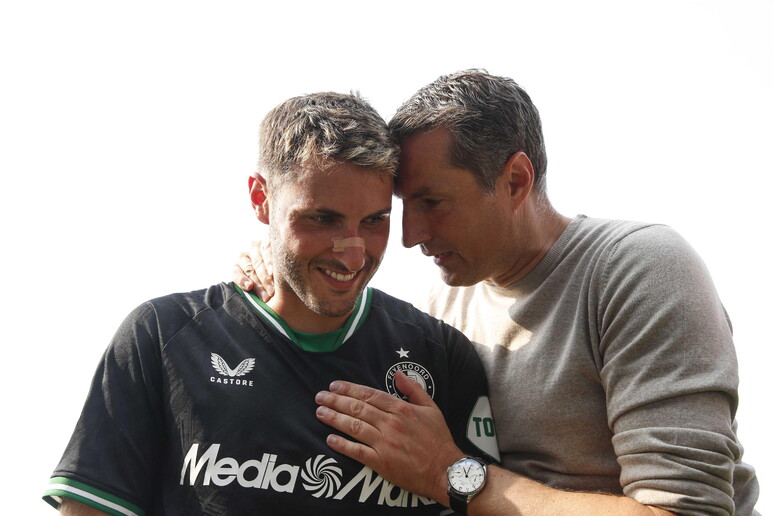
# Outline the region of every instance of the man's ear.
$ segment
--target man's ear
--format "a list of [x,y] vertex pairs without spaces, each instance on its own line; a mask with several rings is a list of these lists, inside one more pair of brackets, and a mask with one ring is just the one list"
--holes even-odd
[[251,203],[258,219],[260,221],[265,224],[269,224],[269,201],[266,186],[266,180],[258,174],[255,174],[250,177],[248,181]]
[[515,207],[520,206],[533,189],[535,178],[534,170],[531,161],[524,152],[517,152],[510,156],[505,165],[503,173],[503,179],[507,182],[509,190],[509,194]]

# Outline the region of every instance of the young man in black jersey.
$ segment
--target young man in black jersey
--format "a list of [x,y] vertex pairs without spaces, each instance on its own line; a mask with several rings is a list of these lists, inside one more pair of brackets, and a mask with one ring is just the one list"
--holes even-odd
[[397,151],[380,116],[360,96],[323,93],[289,99],[268,113],[261,126],[259,171],[249,182],[251,201],[258,219],[269,227],[269,239],[275,259],[276,293],[268,304],[228,283],[198,291],[161,297],[141,305],[124,321],[102,359],[77,427],[43,497],[64,514],[307,514],[443,514],[449,511],[434,500],[405,491],[356,461],[329,449],[330,429],[315,418],[315,393],[339,385],[333,380],[344,379],[405,398],[439,416],[439,442],[453,441],[463,452],[493,461],[499,458],[483,368],[470,343],[460,332],[396,299],[366,286],[382,259],[387,242]]

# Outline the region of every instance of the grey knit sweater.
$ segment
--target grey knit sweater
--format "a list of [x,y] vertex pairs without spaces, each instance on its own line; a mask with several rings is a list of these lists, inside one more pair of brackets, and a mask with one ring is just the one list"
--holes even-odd
[[548,485],[563,489],[624,494],[642,502],[687,515],[753,515],[759,488],[753,469],[741,462],[742,451],[734,430],[737,403],[737,365],[730,324],[705,265],[690,246],[667,226],[593,219],[580,216],[574,220],[535,269],[525,277],[504,289],[485,283],[463,288],[443,286],[434,291],[425,310],[462,330],[476,345],[488,373],[492,406],[504,467]]

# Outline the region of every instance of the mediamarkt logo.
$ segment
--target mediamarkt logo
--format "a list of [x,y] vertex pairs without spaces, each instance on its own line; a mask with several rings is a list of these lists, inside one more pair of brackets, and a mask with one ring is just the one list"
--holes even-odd
[[297,465],[277,463],[278,455],[263,452],[261,460],[251,459],[240,464],[236,459],[229,457],[217,458],[221,444],[214,443],[198,458],[199,444],[195,442],[185,456],[181,471],[180,485],[194,485],[201,480],[201,485],[227,486],[235,481],[243,488],[270,489],[276,492],[294,493],[300,475],[302,488],[316,498],[329,498],[341,500],[352,492],[360,503],[374,503],[391,507],[416,507],[421,503],[425,505],[436,504],[432,499],[418,496],[392,484],[365,466],[342,487],[343,473],[335,459],[321,455],[308,459],[305,463],[303,469]]

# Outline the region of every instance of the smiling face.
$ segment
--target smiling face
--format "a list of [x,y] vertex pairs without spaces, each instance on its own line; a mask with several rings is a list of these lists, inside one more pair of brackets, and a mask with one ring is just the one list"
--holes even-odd
[[353,309],[357,298],[377,269],[385,252],[389,234],[389,217],[393,184],[392,175],[344,162],[322,171],[312,165],[302,168],[294,180],[285,182],[268,192],[268,201],[256,207],[261,220],[268,223],[273,254],[276,294],[269,304],[293,329],[313,333],[331,331],[342,326]]
[[505,275],[510,274],[514,258],[509,245],[505,245],[505,236],[513,231],[513,210],[507,180],[502,178],[496,182],[494,192],[485,192],[470,171],[451,165],[449,157],[450,135],[445,129],[435,129],[429,132],[416,134],[405,139],[402,145],[396,193],[403,201],[403,244],[407,247],[420,245],[424,254],[433,258],[435,264],[440,268],[444,282],[454,286],[468,286],[487,279],[497,281]]

